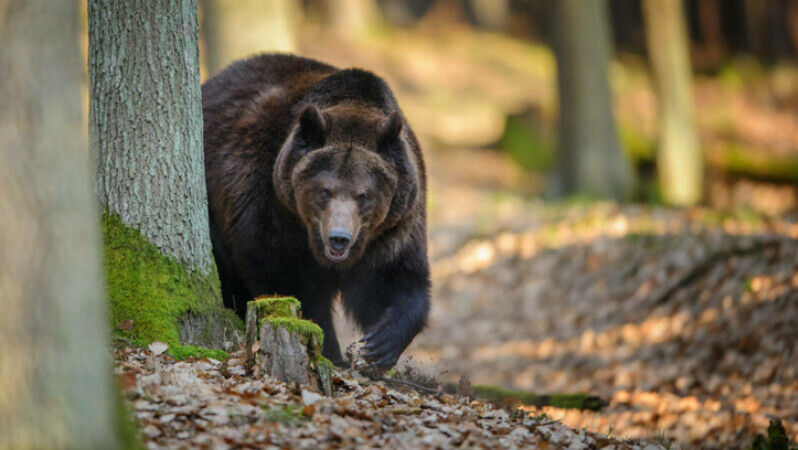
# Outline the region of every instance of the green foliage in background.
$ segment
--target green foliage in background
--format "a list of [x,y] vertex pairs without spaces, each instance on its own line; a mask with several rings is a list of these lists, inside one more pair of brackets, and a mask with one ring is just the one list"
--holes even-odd
[[542,131],[542,127],[531,126],[529,118],[519,115],[512,115],[507,118],[504,132],[497,146],[522,167],[528,170],[543,172],[547,171],[553,166],[555,158],[554,149],[554,137]]
[[715,164],[721,166],[727,172],[731,174],[765,180],[779,182],[798,183],[798,157],[791,155],[784,155],[766,154],[740,144],[731,143],[725,146],[714,161]]

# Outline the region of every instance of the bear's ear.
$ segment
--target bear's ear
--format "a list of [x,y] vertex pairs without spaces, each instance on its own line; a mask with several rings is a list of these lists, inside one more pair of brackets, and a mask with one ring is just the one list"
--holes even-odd
[[307,148],[317,148],[324,145],[326,137],[326,122],[318,108],[314,105],[310,104],[303,108],[299,115],[298,124],[299,122],[298,130],[295,137]]
[[399,138],[403,127],[403,122],[401,116],[398,111],[394,111],[382,127],[377,142],[379,153],[393,148],[395,144],[399,142]]

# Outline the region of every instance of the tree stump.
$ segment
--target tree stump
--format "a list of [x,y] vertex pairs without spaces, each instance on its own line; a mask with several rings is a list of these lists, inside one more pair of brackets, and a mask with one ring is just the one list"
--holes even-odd
[[331,391],[332,363],[321,355],[323,333],[320,327],[312,322],[301,318],[299,301],[291,297],[260,297],[248,303],[246,318],[246,344],[247,366],[249,370],[257,366],[261,372],[283,382],[294,382],[329,395]]

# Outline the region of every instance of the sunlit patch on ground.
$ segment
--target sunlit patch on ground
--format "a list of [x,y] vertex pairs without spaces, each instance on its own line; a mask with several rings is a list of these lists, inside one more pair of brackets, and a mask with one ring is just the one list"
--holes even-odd
[[[797,226],[790,221],[721,215],[708,210],[677,211],[646,207],[622,207],[601,203],[551,207],[527,200],[491,229],[457,228],[446,222],[434,222],[430,233],[461,233],[448,241],[461,243],[433,260],[435,302],[430,328],[412,348],[412,354],[425,355],[445,370],[444,378],[454,379],[466,372],[477,383],[497,384],[540,393],[585,392],[609,398],[611,404],[600,412],[566,410],[545,407],[541,411],[570,425],[623,437],[652,437],[661,434],[680,443],[725,445],[749,442],[753,435],[767,427],[769,417],[782,417],[791,439],[798,437],[798,368],[793,362],[798,356],[798,245],[792,238]],[[460,221],[466,223],[481,210],[461,211]],[[472,191],[474,205],[489,193]],[[446,170],[444,163],[431,170]]]

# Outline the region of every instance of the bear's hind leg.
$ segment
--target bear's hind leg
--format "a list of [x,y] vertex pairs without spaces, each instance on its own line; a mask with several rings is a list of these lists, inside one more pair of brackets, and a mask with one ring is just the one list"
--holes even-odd
[[252,300],[252,296],[237,276],[236,276],[221,262],[219,258],[216,258],[218,272],[220,281],[222,298],[224,306],[234,310],[239,317],[244,318],[246,314],[247,303]]

